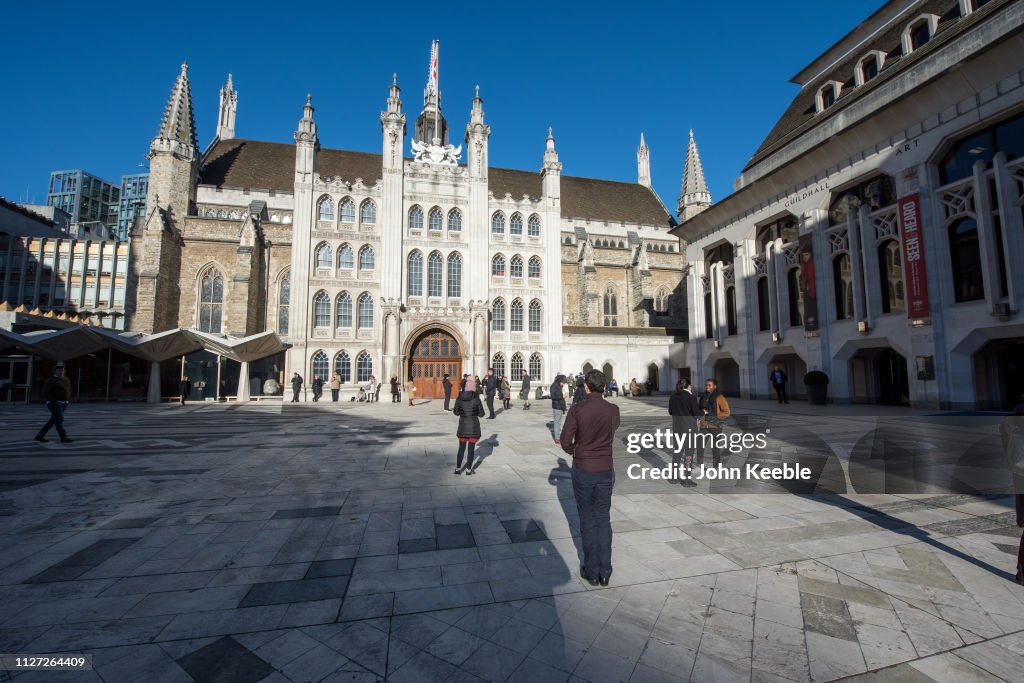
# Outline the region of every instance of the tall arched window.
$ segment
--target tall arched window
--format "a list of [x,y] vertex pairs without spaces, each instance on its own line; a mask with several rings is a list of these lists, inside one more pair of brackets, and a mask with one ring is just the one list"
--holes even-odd
[[982,276],[982,263],[977,224],[974,218],[967,217],[959,220],[950,225],[948,231],[955,299],[957,303],[984,299],[984,286]]
[[504,354],[497,352],[492,358],[491,365],[497,377],[501,377],[505,375],[506,363]]
[[428,296],[433,297],[441,297],[443,293],[442,287],[443,281],[442,256],[436,251],[430,254],[428,258]]
[[345,197],[339,205],[339,221],[346,223],[355,223],[355,205],[351,198]]
[[528,274],[530,279],[539,279],[541,275],[541,262],[539,257],[535,256],[530,258],[528,265]]
[[727,334],[731,336],[738,334],[738,323],[736,294],[736,290],[734,286],[728,286],[725,292],[726,304]]
[[803,299],[800,287],[799,268],[791,268],[787,274],[787,282],[789,309],[790,326],[796,327],[803,325]]
[[492,269],[491,267],[492,276],[497,277],[505,277],[506,264],[504,256],[501,254],[496,254],[492,259]]
[[352,328],[352,300],[350,295],[347,291],[343,291],[338,296],[336,300],[336,326],[339,328]]
[[326,196],[319,201],[318,208],[318,218],[322,221],[334,221],[334,203],[332,197]]
[[199,316],[199,331],[214,333],[221,333],[224,292],[224,280],[217,268],[209,268],[200,279]]
[[535,214],[530,216],[528,223],[528,237],[540,237],[540,218]]
[[670,294],[667,288],[663,287],[659,289],[654,301],[654,312],[661,315],[667,315],[669,312],[669,300]]
[[428,222],[429,231],[441,231],[443,228],[443,215],[441,211],[438,207],[434,207],[429,211]]
[[540,381],[543,369],[542,358],[541,353],[534,353],[530,356],[529,363],[529,375],[532,380],[536,381]]
[[375,203],[371,200],[367,199],[361,204],[360,211],[360,223],[366,225],[373,225],[376,221],[376,208]]
[[757,282],[757,293],[758,313],[759,331],[768,331],[771,326],[769,291],[769,279],[765,276],[759,278]]
[[368,381],[373,372],[373,365],[372,358],[369,352],[364,350],[357,355],[356,360],[356,368],[357,382],[361,383]]
[[350,383],[352,380],[352,365],[350,355],[345,351],[341,351],[335,356],[334,365],[334,370],[340,377],[342,383]]
[[339,248],[337,257],[338,269],[346,269],[350,270],[354,268],[355,261],[354,252],[351,246],[346,243]]
[[530,332],[541,332],[541,327],[542,309],[539,301],[535,299],[530,302],[529,309],[528,328]]
[[366,244],[359,252],[359,271],[373,271],[375,267],[375,253],[372,247]]
[[511,332],[523,332],[523,301],[517,298],[512,301],[510,309],[510,328]]
[[835,294],[836,320],[852,319],[854,314],[853,307],[852,266],[849,254],[844,252],[836,255],[833,259],[833,282]]
[[329,378],[329,373],[330,367],[327,355],[322,351],[318,351],[312,356],[311,363],[311,369],[310,376],[314,378],[318,377],[325,380]]
[[522,235],[523,231],[523,220],[522,215],[518,213],[513,213],[510,219],[509,226],[509,231],[511,235]]
[[714,339],[714,322],[713,301],[711,291],[707,291],[704,295],[705,338],[709,339]]
[[448,215],[448,228],[449,232],[461,232],[462,228],[462,213],[457,209],[452,209]]
[[409,254],[407,266],[408,288],[408,295],[417,297],[422,296],[423,290],[423,257],[421,251],[415,250]]
[[504,300],[499,297],[492,302],[492,330],[495,332],[504,332],[506,328],[506,322],[505,318],[506,308]]
[[613,287],[608,287],[605,292],[603,298],[603,326],[609,327],[613,327],[617,326],[618,319],[617,308],[617,294]]
[[889,313],[906,311],[902,283],[902,265],[900,247],[896,240],[891,239],[885,241],[878,246],[878,254],[881,300],[883,313]]
[[374,313],[372,296],[367,292],[361,294],[358,300],[358,317],[359,329],[372,329],[374,326]]
[[408,228],[411,230],[422,230],[423,226],[423,210],[418,206],[414,206],[409,210],[408,217]]
[[313,308],[314,327],[319,328],[326,328],[330,327],[331,321],[331,304],[330,297],[325,291],[321,290],[315,294]]
[[278,308],[278,333],[284,335],[288,335],[290,298],[290,273],[287,273],[281,280],[279,285]]
[[448,256],[447,263],[447,296],[453,298],[457,298],[461,297],[461,279],[462,261],[461,256],[454,252]]
[[332,266],[332,251],[330,246],[326,243],[322,243],[316,248],[315,257],[316,268],[321,269],[330,269]]
[[510,365],[510,376],[513,378],[517,378],[521,377],[524,366],[524,360],[522,354],[517,352],[512,355]]
[[517,254],[512,257],[510,264],[511,278],[523,278],[523,258]]
[[505,230],[505,217],[503,213],[499,211],[494,213],[492,217],[491,224],[492,234],[504,234]]

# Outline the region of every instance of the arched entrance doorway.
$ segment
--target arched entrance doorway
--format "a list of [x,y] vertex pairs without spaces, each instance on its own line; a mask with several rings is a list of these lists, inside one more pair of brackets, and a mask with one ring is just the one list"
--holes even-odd
[[442,379],[445,373],[449,374],[450,380],[454,386],[453,393],[457,393],[462,373],[462,358],[459,343],[451,334],[441,329],[435,328],[427,330],[414,340],[410,348],[407,375],[416,386],[415,398],[444,398]]

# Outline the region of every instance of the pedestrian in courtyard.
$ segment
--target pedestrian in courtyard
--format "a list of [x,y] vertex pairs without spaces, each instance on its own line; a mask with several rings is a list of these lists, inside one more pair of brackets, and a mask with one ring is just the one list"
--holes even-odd
[[448,373],[444,373],[443,378],[442,385],[444,393],[444,410],[447,411],[451,410],[450,404],[453,386],[450,380]]
[[509,410],[511,405],[511,386],[507,376],[503,375],[500,381],[500,390],[502,403],[505,410]]
[[187,375],[183,375],[179,383],[180,404],[184,405],[191,392],[192,385]]
[[466,476],[474,474],[473,464],[475,455],[475,446],[481,437],[481,427],[480,418],[485,415],[484,407],[476,390],[476,384],[474,379],[470,378],[465,382],[465,388],[457,397],[453,413],[459,417],[457,436],[459,444],[456,467],[453,474],[458,475],[463,472],[463,459],[468,448],[468,456],[465,467]]
[[498,379],[495,375],[493,368],[489,368],[486,374],[485,382],[486,394],[486,401],[489,412],[487,419],[495,419],[494,402],[498,387]]
[[317,375],[315,375],[312,385],[313,393],[313,401],[317,403],[322,395],[324,381]]
[[[1010,416],[1006,418],[1001,426],[1000,431],[1008,465],[1010,469],[1013,483],[1017,527],[1024,527],[1024,396],[1021,396],[1020,404],[1016,406]],[[1024,585],[1024,532],[1019,543],[1015,579],[1018,584]]]
[[[701,412],[698,402],[697,397],[693,395],[691,382],[685,380],[681,380],[677,383],[675,392],[669,399],[669,412],[672,417],[672,429],[675,434],[686,440],[682,455],[682,463],[684,470],[680,475],[688,475],[692,469],[695,449],[692,436],[696,432]],[[687,487],[692,487],[697,485],[692,478],[685,476],[679,476],[680,485]],[[673,464],[678,468],[681,458],[680,453],[676,452],[673,456]]]
[[640,386],[635,378],[630,381],[629,390],[630,396],[634,397],[638,397],[641,395],[641,391]]
[[35,440],[41,442],[48,442],[45,436],[51,427],[55,427],[62,443],[69,443],[73,442],[67,435],[63,425],[64,421],[64,414],[70,401],[72,389],[70,381],[65,375],[66,368],[63,362],[59,362],[55,365],[52,376],[43,383],[42,391],[45,404],[50,414],[50,418],[35,436]]
[[585,376],[582,372],[577,378],[575,388],[573,392],[571,405],[574,407],[583,401],[587,399],[587,394],[585,390]]
[[408,399],[408,405],[413,407],[413,396],[416,390],[415,382],[411,379],[406,382],[405,386]]
[[336,402],[339,400],[339,396],[341,384],[341,378],[339,373],[335,372],[332,376],[330,382],[330,387],[332,395],[332,402]]
[[530,410],[530,396],[531,380],[530,376],[526,370],[523,369],[521,379],[521,395],[524,402],[523,406],[523,410]]
[[565,397],[566,385],[565,386],[566,379],[565,375],[559,374],[555,378],[551,385],[550,390],[553,417],[552,432],[555,444],[560,445],[560,437],[567,409]]
[[770,374],[769,378],[770,382],[776,393],[779,403],[789,403],[786,391],[786,384],[788,380],[787,375],[780,366],[776,365]]
[[291,380],[291,383],[293,394],[292,402],[298,402],[303,383],[303,379],[299,373],[295,372]]
[[603,398],[606,385],[605,374],[599,370],[590,370],[585,377],[584,390],[588,397],[569,412],[560,436],[561,448],[573,457],[572,472],[573,489],[580,520],[581,541],[584,555],[579,574],[592,585],[607,586],[612,572],[611,556],[612,534],[610,519],[611,498],[615,480],[613,461],[613,442],[615,433],[620,423],[619,408]]
[[392,402],[400,402],[400,388],[399,381],[396,375],[393,375],[390,381],[392,400]]
[[718,444],[718,437],[722,434],[724,420],[730,416],[730,408],[728,402],[719,390],[716,379],[708,379],[705,383],[705,392],[700,396],[699,405],[701,412],[698,436],[704,435],[697,450],[697,464],[703,464],[706,447],[706,441],[710,441],[712,445],[713,465],[718,466],[721,461],[721,450]]

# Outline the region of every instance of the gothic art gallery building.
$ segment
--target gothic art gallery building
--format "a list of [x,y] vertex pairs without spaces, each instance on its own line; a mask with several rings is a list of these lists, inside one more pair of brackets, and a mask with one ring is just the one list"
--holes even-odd
[[694,376],[716,376],[729,394],[768,398],[770,370],[777,364],[787,371],[796,394],[801,394],[805,372],[819,369],[828,375],[830,399],[840,402],[873,402],[949,408],[1007,408],[1024,392],[1024,101],[1024,34],[1024,4],[1019,0],[897,0],[886,4],[794,77],[801,90],[736,181],[735,193],[672,231],[687,243],[690,338],[684,357]]
[[[675,376],[669,365],[669,347],[685,326],[685,304],[680,289],[683,258],[670,214],[650,185],[649,150],[641,140],[636,184],[564,176],[552,134],[537,137],[539,172],[492,167],[487,151],[490,133],[479,94],[466,100],[468,120],[463,137],[448,129],[435,81],[429,84],[409,141],[396,78],[380,116],[381,151],[375,154],[322,148],[311,99],[307,99],[291,145],[235,138],[237,98],[230,77],[223,91],[215,140],[202,153],[197,142],[187,67],[183,65],[150,153],[151,167],[147,214],[133,230],[129,329],[148,333],[181,327],[240,338],[270,329],[291,346],[285,353],[245,368],[221,368],[221,358],[187,357],[184,369],[194,382],[203,374],[203,397],[233,395],[236,382],[251,382],[253,395],[280,392],[291,399],[290,376],[296,371],[309,381],[340,373],[346,398],[373,376],[386,382],[391,376],[417,384],[416,398],[440,395],[441,374],[484,373],[489,366],[517,381],[523,369],[544,385],[558,372],[602,367],[622,383],[635,377],[668,387]],[[177,381],[173,371],[165,371],[164,385]]]

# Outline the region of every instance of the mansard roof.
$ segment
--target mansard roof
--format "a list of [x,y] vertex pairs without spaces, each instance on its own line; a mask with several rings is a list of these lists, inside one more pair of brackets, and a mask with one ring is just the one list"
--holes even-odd
[[[295,147],[291,144],[235,139],[218,142],[204,157],[199,181],[205,185],[292,193],[294,189]],[[662,226],[670,225],[671,216],[652,189],[637,184],[562,175],[561,180],[561,212],[563,217]],[[382,155],[325,148],[318,152],[318,174],[354,182],[358,177],[367,185],[375,185],[382,175]],[[536,200],[542,193],[542,178],[541,173],[491,167],[489,171],[489,189],[498,200],[509,194],[518,201],[524,194]]]

